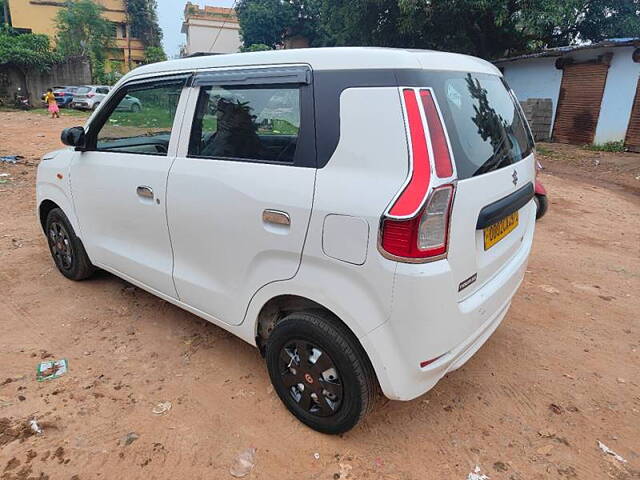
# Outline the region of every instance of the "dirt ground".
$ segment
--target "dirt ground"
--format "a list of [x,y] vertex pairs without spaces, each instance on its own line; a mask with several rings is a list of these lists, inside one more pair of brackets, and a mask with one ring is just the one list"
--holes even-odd
[[[433,390],[411,402],[381,401],[376,411],[350,433],[336,437],[321,435],[303,426],[286,411],[271,388],[263,360],[255,349],[208,323],[105,273],[82,283],[69,282],[55,270],[35,215],[34,186],[38,156],[59,146],[60,128],[80,123],[76,117],[53,121],[34,113],[0,112],[0,155],[21,154],[27,163],[0,166],[0,201],[0,479],[226,479],[235,456],[247,447],[257,448],[255,467],[248,478],[259,479],[548,479],[628,479],[640,477],[640,155],[587,152],[575,147],[544,144],[541,158],[547,169],[540,175],[552,199],[548,215],[539,222],[528,273],[503,324],[481,350],[462,368],[446,377]],[[36,382],[36,364],[46,358],[68,359],[69,372],[54,381]],[[168,400],[173,408],[161,416],[151,413],[155,405]],[[26,423],[35,417],[45,433],[33,436]],[[622,457],[626,462],[602,451],[598,441]]]

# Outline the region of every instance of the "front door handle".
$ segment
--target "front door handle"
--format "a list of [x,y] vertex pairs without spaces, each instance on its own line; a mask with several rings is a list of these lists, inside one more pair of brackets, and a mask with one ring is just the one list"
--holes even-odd
[[136,191],[138,196],[145,198],[153,199],[154,197],[153,191],[151,187],[147,186],[138,186]]
[[285,212],[277,210],[265,209],[262,216],[263,218],[263,222],[273,224],[287,226],[291,225],[291,220],[289,215]]

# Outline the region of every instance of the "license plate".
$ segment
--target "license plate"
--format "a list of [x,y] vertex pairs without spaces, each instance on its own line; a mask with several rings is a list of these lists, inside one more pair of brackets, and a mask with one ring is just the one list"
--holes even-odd
[[517,227],[519,220],[518,212],[517,211],[484,229],[484,249],[487,250],[496,244]]

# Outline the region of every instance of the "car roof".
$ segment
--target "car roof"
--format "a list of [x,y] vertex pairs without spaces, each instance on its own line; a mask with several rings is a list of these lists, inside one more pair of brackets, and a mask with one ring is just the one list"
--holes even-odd
[[418,50],[372,47],[329,47],[327,48],[311,48],[200,56],[155,63],[139,67],[123,77],[123,81],[136,77],[170,73],[185,72],[216,68],[292,64],[306,64],[315,70],[401,69],[420,69],[461,71],[501,75],[500,71],[492,64],[479,58],[455,53],[426,50]]

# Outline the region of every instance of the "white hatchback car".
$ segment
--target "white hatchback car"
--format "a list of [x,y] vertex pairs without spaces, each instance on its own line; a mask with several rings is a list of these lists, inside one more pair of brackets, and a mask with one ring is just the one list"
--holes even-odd
[[[304,423],[321,432],[338,433],[352,428],[372,407],[378,386],[389,399],[411,400],[431,389],[441,377],[463,365],[499,326],[524,275],[534,235],[534,147],[528,126],[515,97],[494,65],[473,57],[449,53],[370,48],[334,48],[289,50],[191,58],[139,67],[121,79],[84,127],[66,129],[61,140],[72,147],[45,155],[38,169],[37,193],[38,214],[57,267],[68,279],[81,280],[102,268],[229,331],[261,349],[275,390],[288,409]],[[134,114],[119,106],[129,95],[139,98],[145,109]]]
[[71,105],[72,108],[84,110],[95,110],[102,102],[110,91],[111,87],[105,86],[81,86],[75,91]]

